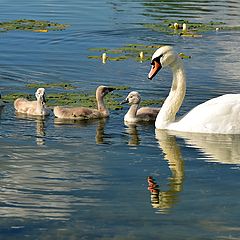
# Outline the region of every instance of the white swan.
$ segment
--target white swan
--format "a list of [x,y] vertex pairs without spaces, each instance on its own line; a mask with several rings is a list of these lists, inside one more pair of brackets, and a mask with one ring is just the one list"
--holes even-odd
[[50,114],[50,112],[46,107],[45,93],[45,89],[43,88],[38,88],[35,94],[35,95],[37,99],[36,101],[30,101],[24,98],[19,98],[14,101],[14,107],[17,113],[21,113],[29,115],[40,116],[45,116]]
[[105,86],[99,86],[96,90],[96,99],[98,108],[97,109],[82,107],[64,107],[58,106],[54,107],[54,113],[55,117],[62,119],[68,119],[83,120],[96,119],[105,118],[109,116],[109,112],[104,103],[104,97],[110,92],[114,90],[114,88]]
[[147,107],[143,107],[139,109],[138,108],[141,101],[141,97],[139,93],[136,91],[131,91],[126,98],[121,104],[128,103],[130,104],[130,107],[127,113],[125,114],[124,119],[125,122],[129,123],[146,122],[155,121],[158,113],[159,113],[160,109],[160,108]]
[[183,63],[179,56],[174,52],[172,47],[168,46],[163,46],[154,53],[152,57],[152,67],[147,77],[151,80],[162,67],[170,67],[173,73],[173,77],[172,86],[169,94],[161,108],[155,122],[156,129],[165,129],[186,132],[213,133],[226,134],[240,134],[240,94],[228,94],[212,99],[201,104],[192,109],[192,110],[176,122],[175,117],[184,99],[186,90],[186,78]]

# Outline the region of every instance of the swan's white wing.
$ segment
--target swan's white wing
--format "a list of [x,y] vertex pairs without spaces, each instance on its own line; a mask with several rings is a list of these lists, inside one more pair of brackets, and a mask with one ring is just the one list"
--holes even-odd
[[195,132],[218,133],[226,133],[233,134],[240,133],[240,94],[228,94],[210,100],[197,106],[176,123],[170,124],[169,129],[181,131]]

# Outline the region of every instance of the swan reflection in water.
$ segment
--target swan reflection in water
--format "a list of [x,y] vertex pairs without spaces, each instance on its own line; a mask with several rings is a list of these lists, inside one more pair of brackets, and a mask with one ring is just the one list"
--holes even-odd
[[199,149],[202,152],[205,157],[206,155],[205,161],[210,162],[215,162],[223,164],[227,164],[240,165],[240,134],[206,134],[198,133],[176,132],[172,132],[171,130],[170,134],[174,134],[178,137],[183,138],[186,144],[191,147]]
[[66,119],[54,118],[54,123],[55,127],[63,125],[74,125],[78,127],[87,127],[91,125],[96,125],[96,134],[95,136],[96,144],[102,144],[106,143],[106,140],[104,139],[108,138],[107,134],[105,134],[105,131],[104,131],[107,120],[106,118],[96,119],[89,120],[83,121],[85,120]]
[[154,208],[159,208],[163,212],[168,209],[172,208],[177,201],[177,197],[178,193],[182,191],[183,186],[184,174],[184,161],[182,156],[181,151],[176,141],[176,137],[182,138],[185,142],[186,146],[195,148],[199,150],[203,155],[205,161],[210,162],[215,162],[225,164],[240,165],[240,135],[216,134],[209,134],[191,133],[177,132],[161,130],[156,130],[156,138],[158,141],[160,147],[164,154],[164,158],[168,161],[168,165],[171,171],[172,175],[170,179],[168,191],[161,191],[157,181],[150,176],[148,178],[148,189],[151,193],[151,203]]
[[[164,159],[167,160],[169,168],[170,168],[172,176],[169,179],[169,189],[165,191],[162,191],[158,184],[160,184],[151,176],[148,177],[148,189],[151,194],[151,201],[152,207],[160,210],[160,212],[165,213],[172,208],[177,201],[179,192],[181,192],[183,187],[184,171],[184,163],[179,146],[178,146],[176,141],[176,137],[172,135],[169,135],[166,131],[162,130],[158,130],[156,133],[156,137],[159,143],[159,145],[164,154]],[[138,125],[134,124],[124,124],[127,126],[126,130],[130,137],[127,145],[136,146],[140,144],[140,139],[139,134],[137,129]]]
[[32,116],[21,113],[16,112],[16,118],[21,119],[29,120],[31,121],[35,121],[36,125],[36,141],[37,145],[44,145],[45,143],[45,119],[47,119],[43,116]]
[[178,146],[176,141],[176,137],[172,135],[169,135],[166,131],[162,130],[156,130],[156,137],[158,141],[160,147],[164,154],[164,159],[168,161],[168,165],[172,175],[169,179],[169,189],[165,191],[162,191],[157,182],[150,176],[148,178],[148,185],[149,183],[148,189],[151,194],[151,203],[153,208],[159,209],[161,213],[166,213],[170,209],[177,203],[178,199],[178,194],[182,191],[184,178],[184,163],[179,146]]
[[[158,208],[160,212],[165,213],[177,203],[179,193],[183,190],[184,172],[184,160],[181,153],[181,150],[177,143],[176,138],[182,138],[185,142],[186,146],[195,148],[203,154],[199,159],[203,159],[207,162],[214,162],[224,164],[240,165],[240,135],[216,134],[189,133],[181,132],[176,132],[164,130],[156,130],[156,137],[160,148],[164,154],[164,158],[167,162],[172,175],[169,179],[168,190],[164,191],[162,190],[161,181],[155,179],[151,176],[148,177],[148,189],[151,194],[151,203],[154,208]],[[128,143],[130,145],[140,145],[140,138],[136,124],[128,124],[126,130],[130,137]]]

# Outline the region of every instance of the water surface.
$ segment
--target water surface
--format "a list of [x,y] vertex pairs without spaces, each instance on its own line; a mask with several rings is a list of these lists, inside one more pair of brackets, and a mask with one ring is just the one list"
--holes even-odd
[[[45,119],[27,118],[16,116],[12,104],[8,103],[0,114],[0,200],[0,239],[151,239],[240,239],[239,218],[239,186],[240,142],[239,136],[225,135],[180,134],[155,131],[154,125],[125,126],[122,119],[128,107],[118,111],[112,111],[110,118],[105,121],[98,121],[78,123],[60,123],[52,115]],[[88,48],[99,47],[117,48],[129,43],[158,44],[171,44],[177,50],[193,57],[189,60],[184,60],[188,81],[187,95],[179,114],[183,114],[196,105],[211,98],[227,93],[239,93],[240,82],[239,69],[240,36],[238,31],[222,31],[205,33],[202,38],[185,38],[169,35],[144,28],[143,23],[153,23],[166,19],[184,19],[201,22],[222,21],[231,26],[240,25],[240,6],[238,1],[132,1],[59,1],[41,0],[36,2],[11,0],[1,2],[1,22],[21,18],[46,20],[69,24],[69,28],[63,31],[40,33],[14,31],[0,33],[0,90],[2,95],[17,91],[32,93],[33,89],[26,89],[27,83],[44,83],[67,82],[77,86],[84,91],[93,91],[99,84],[112,85],[127,85],[132,90],[138,90],[144,98],[163,98],[167,96],[170,87],[171,73],[165,69],[151,82],[146,78],[151,65],[147,62],[142,63],[131,60],[103,64],[99,61],[87,58],[91,53]],[[153,176],[159,187],[159,191],[155,193],[148,191],[147,176]],[[128,95],[127,91],[119,91],[123,95]],[[47,88],[47,93],[55,90]]]

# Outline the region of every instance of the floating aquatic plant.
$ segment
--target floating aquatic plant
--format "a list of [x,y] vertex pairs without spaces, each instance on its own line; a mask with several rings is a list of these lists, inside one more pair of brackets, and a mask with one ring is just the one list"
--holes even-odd
[[[96,108],[96,100],[95,93],[72,92],[71,92],[62,92],[58,93],[47,93],[46,101],[48,106],[51,107],[58,105],[74,107],[77,106],[87,107],[91,107]],[[105,97],[106,106],[107,105],[109,109],[114,110],[122,109],[122,107],[117,99],[121,97],[117,94],[110,94]],[[8,102],[12,102],[16,99],[20,97],[27,98],[25,99],[31,100],[35,100],[35,98],[34,94],[18,93],[11,93],[2,97],[3,100]]]
[[[114,49],[102,48],[93,48],[89,49],[90,51],[99,52],[99,55],[91,56],[88,57],[92,59],[97,59],[101,60],[104,52],[104,64],[107,60],[112,61],[121,61],[130,59],[141,62],[150,60],[152,55],[156,49],[157,49],[162,46],[160,45],[154,45],[134,44],[129,44],[122,47]],[[190,56],[186,56],[183,52],[178,55],[182,58],[191,58]]]
[[142,25],[147,28],[152,29],[152,30],[165,33],[170,34],[178,35],[186,37],[202,37],[202,33],[211,31],[228,30],[240,30],[240,26],[228,26],[223,22],[214,22],[212,21],[208,23],[192,22],[190,22],[186,20],[175,20],[177,21],[171,20],[165,20],[163,21],[158,23],[154,23],[148,24],[150,23],[142,24]]
[[150,60],[153,53],[156,49],[160,47],[160,45],[154,45],[134,44],[127,44],[122,47],[114,49],[106,48],[90,48],[89,51],[96,52],[100,53],[98,54],[100,55],[89,56],[90,59],[97,59],[101,60],[104,56],[105,60],[104,63],[106,60],[111,61],[121,61],[131,59],[141,62]]
[[[48,91],[46,99],[48,107],[58,106],[57,105],[73,107],[79,106],[97,108],[96,101],[95,92],[91,92],[87,93],[82,91],[74,92],[67,90],[63,92],[52,93]],[[120,103],[125,95],[120,94],[118,93],[112,93],[105,96],[105,102],[107,106],[110,110],[118,110],[124,108]],[[20,97],[26,98],[29,100],[35,100],[35,94],[29,94],[20,92],[18,93],[12,93],[2,96],[2,99],[7,102],[12,102],[16,99]],[[146,99],[141,102],[141,106],[157,105],[162,104],[162,100]],[[115,88],[115,90],[127,90],[130,88],[127,86],[109,86]],[[35,87],[45,87],[47,84],[40,84]],[[50,86],[55,87],[55,83]],[[56,86],[57,89],[60,86]]]
[[28,19],[20,19],[18,20],[14,20],[7,22],[0,22],[0,31],[23,30],[25,31],[42,32],[46,32],[50,31],[63,30],[67,28],[69,26],[65,24],[54,23],[56,22],[44,21]]
[[141,101],[140,105],[146,107],[144,106],[157,105],[162,105],[164,101],[163,99],[151,99],[147,100],[148,99],[144,100],[141,100]]
[[116,90],[127,90],[130,88],[127,86],[124,85],[120,86],[107,86],[110,88],[114,88]]
[[[50,91],[47,91],[47,96],[46,98],[48,107],[52,107],[58,105],[69,106],[73,107],[73,106],[96,107],[96,99],[95,92],[91,92],[87,93],[82,91],[77,92],[67,91],[76,88],[70,84],[60,83],[52,83],[50,84],[27,84],[27,88],[37,88],[41,87],[48,88],[56,88],[54,89],[62,88],[66,89],[63,93],[63,91],[55,93],[51,93]],[[105,102],[109,109],[114,110],[122,109],[119,99],[121,99],[122,95],[115,93],[110,93],[105,98]],[[18,93],[12,93],[2,96],[3,101],[12,102],[16,99],[21,97],[26,98],[29,100],[35,100],[35,94],[29,94],[20,92]],[[130,87],[126,86],[110,86],[117,90],[126,90]]]
[[19,92],[21,93],[17,93],[13,92],[15,93],[10,93],[6,95],[3,95],[2,98],[5,102],[13,102],[15,99],[20,98],[25,98],[29,100],[35,100],[36,98],[35,99],[34,94],[30,94]]
[[31,88],[36,89],[41,87],[46,88],[61,88],[71,90],[71,89],[75,89],[76,87],[68,83],[64,83],[60,82],[62,83],[55,83],[43,84],[33,83],[25,85],[29,88]]
[[[47,98],[47,102],[48,106],[54,106],[59,105],[75,107],[78,106],[86,107],[97,108],[96,101],[95,93],[76,93],[78,92],[71,93],[67,92],[69,93],[62,93],[48,94]],[[120,95],[112,93],[114,94],[109,94],[104,98],[107,107],[112,110],[117,110],[122,108],[122,107],[116,99],[118,99]]]
[[179,58],[186,59],[190,59],[192,57],[188,55],[185,55],[185,54],[181,52],[182,53],[177,54],[181,57]]

